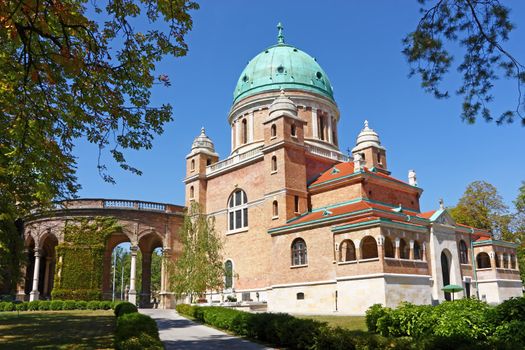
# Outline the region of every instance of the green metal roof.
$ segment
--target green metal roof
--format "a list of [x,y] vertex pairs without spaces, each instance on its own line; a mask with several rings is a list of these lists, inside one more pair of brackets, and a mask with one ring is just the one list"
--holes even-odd
[[282,32],[282,26],[279,24],[278,44],[272,46],[260,53],[251,60],[249,62],[242,72],[234,91],[234,103],[243,98],[262,92],[276,90],[301,90],[316,93],[324,96],[334,101],[332,86],[326,74],[313,57],[293,46],[285,44]]

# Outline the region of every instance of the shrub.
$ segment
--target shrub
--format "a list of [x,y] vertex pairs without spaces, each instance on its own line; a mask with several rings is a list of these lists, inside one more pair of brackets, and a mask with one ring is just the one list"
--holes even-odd
[[315,337],[315,344],[313,348],[314,349],[322,350],[326,349],[335,350],[352,350],[356,349],[354,342],[355,336],[351,331],[344,329],[338,327],[334,329],[327,327],[322,327]]
[[78,289],[74,290],[54,288],[51,294],[53,299],[68,300],[84,300],[88,301],[95,300],[102,300],[102,292],[98,289]]
[[373,304],[366,312],[366,323],[367,327],[370,332],[375,333],[377,332],[377,323],[378,319],[387,313],[387,310],[380,304]]
[[16,310],[19,311],[27,311],[28,307],[28,303],[24,302],[23,302],[16,304]]
[[33,301],[30,301],[28,304],[28,310],[31,311],[35,311],[39,310],[39,306],[41,301],[37,300]]
[[85,307],[89,310],[96,310],[101,309],[101,302],[93,300],[88,302],[87,303],[87,307]]
[[87,301],[85,301],[81,300],[83,301],[78,301],[76,302],[76,306],[75,308],[79,310],[85,310],[87,307]]
[[180,314],[192,317],[195,317],[195,312],[197,307],[195,306],[190,305],[186,304],[177,304],[176,307],[176,311]]
[[73,300],[65,300],[63,304],[63,310],[75,310],[77,306],[77,302]]
[[41,301],[40,301],[38,309],[41,311],[45,311],[50,310],[50,303],[52,302],[45,300]]
[[63,310],[64,306],[64,301],[58,300],[52,300],[50,304],[50,310]]
[[159,340],[158,329],[155,321],[150,317],[146,315],[137,312],[133,313],[129,313],[125,314],[117,318],[117,325],[115,335],[115,344],[118,349],[120,343],[134,337],[138,334],[143,333],[148,335],[158,341]]
[[518,349],[523,347],[525,343],[525,321],[515,320],[511,320],[500,325],[496,327],[495,331],[490,338],[492,341],[499,345],[500,348],[511,349]]
[[138,311],[137,307],[133,304],[128,302],[119,302],[115,307],[114,312],[117,317],[119,317],[125,314],[132,313],[137,313]]
[[156,339],[153,337],[145,333],[141,333],[125,340],[119,341],[121,342],[116,343],[116,349],[119,350],[163,350],[164,348],[161,341]]
[[3,304],[3,308],[0,309],[0,311],[15,311],[16,309],[16,304],[12,302],[4,302]]
[[100,304],[100,309],[107,310],[108,310],[113,308],[113,305],[111,301],[101,301]]
[[498,325],[502,324],[503,322],[518,321],[525,321],[525,297],[520,297],[516,298],[511,298],[505,301],[494,308],[490,316],[492,322]]

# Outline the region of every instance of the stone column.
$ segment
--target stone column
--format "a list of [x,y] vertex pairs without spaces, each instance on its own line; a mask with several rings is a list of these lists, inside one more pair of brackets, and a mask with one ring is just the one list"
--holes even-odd
[[329,143],[333,143],[332,132],[332,119],[331,115],[328,115],[327,118],[327,130],[328,136],[327,134],[327,139]]
[[312,107],[312,134],[313,138],[317,139],[319,138],[318,131],[318,126],[317,113],[317,109]]
[[166,265],[168,260],[171,255],[171,250],[168,248],[163,248],[162,254],[161,269],[161,283],[160,290],[161,288],[160,297],[160,303],[159,307],[164,309],[171,308],[171,294],[169,290],[169,282],[168,269]]
[[395,257],[396,259],[400,259],[400,239],[397,237],[395,240]]
[[34,253],[35,259],[33,277],[32,291],[30,293],[30,301],[39,300],[39,293],[38,288],[39,278],[40,262],[41,254],[41,250],[37,248],[36,247]]
[[409,258],[410,260],[414,260],[414,240],[410,240],[409,243],[410,250],[409,253]]
[[254,136],[254,113],[253,111],[249,114],[248,131],[248,142],[253,142]]
[[136,246],[132,246],[131,249],[131,258],[130,279],[130,285],[128,299],[129,302],[135,304],[137,303],[137,293],[135,284],[136,274],[136,260],[138,247]]
[[141,307],[151,307],[151,259],[152,253],[142,253],[142,285],[140,303]]
[[422,260],[425,261],[427,260],[426,249],[426,242],[423,242],[422,245]]
[[46,257],[46,259],[45,264],[46,262],[45,269],[44,282],[43,295],[48,296],[49,294],[49,288],[50,270],[52,261],[52,257]]
[[489,252],[489,256],[491,265],[491,269],[495,271],[496,269],[496,256],[495,252],[491,251],[493,252]]
[[241,128],[242,130],[241,124],[239,119],[235,121],[236,128],[236,147],[239,147],[241,144]]
[[235,147],[235,125],[233,122],[231,125],[231,150],[232,152]]

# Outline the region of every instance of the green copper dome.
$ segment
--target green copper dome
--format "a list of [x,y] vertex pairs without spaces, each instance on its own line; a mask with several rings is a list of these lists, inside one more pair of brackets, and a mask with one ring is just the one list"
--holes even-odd
[[270,47],[253,58],[248,64],[242,72],[234,91],[234,103],[239,100],[246,97],[263,92],[275,90],[301,90],[319,94],[334,100],[332,86],[326,74],[314,58],[302,51],[290,45],[285,44],[282,32],[282,26],[278,24],[279,29],[278,44]]

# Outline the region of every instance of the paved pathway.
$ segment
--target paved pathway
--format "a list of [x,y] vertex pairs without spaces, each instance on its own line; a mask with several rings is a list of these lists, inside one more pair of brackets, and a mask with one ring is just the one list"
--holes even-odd
[[194,349],[211,350],[218,350],[222,349],[235,350],[247,349],[248,350],[254,350],[271,349],[261,345],[233,336],[209,327],[198,324],[179,315],[175,310],[149,309],[140,309],[140,312],[148,315],[155,319],[158,325],[160,337],[165,346],[166,350],[174,349],[181,350],[190,350]]

